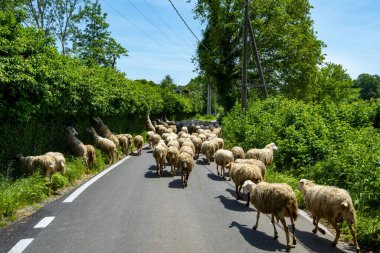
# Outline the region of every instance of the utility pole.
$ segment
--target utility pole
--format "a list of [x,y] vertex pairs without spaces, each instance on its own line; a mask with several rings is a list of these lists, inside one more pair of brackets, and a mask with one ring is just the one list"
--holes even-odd
[[211,87],[209,83],[208,85],[207,100],[207,115],[210,115],[211,113]]
[[247,42],[247,32],[248,12],[248,0],[245,0],[245,14],[244,19],[243,38],[243,57],[242,76],[242,108],[245,110],[247,106],[247,63],[248,59]]

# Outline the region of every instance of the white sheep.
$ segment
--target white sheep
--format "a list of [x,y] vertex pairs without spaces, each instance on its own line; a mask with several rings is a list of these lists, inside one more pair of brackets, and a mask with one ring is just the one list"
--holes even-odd
[[[224,169],[226,165],[234,161],[234,158],[232,152],[228,150],[222,149],[220,149],[216,151],[215,156],[215,162],[217,166],[216,169],[217,169],[217,173],[218,177],[220,175],[224,178],[225,169]],[[221,166],[221,171],[219,174],[218,166]]]
[[255,226],[253,226],[254,231],[257,229],[260,215],[260,213],[271,214],[272,218],[272,223],[274,230],[274,238],[278,239],[278,234],[275,225],[275,217],[278,223],[280,220],[284,228],[287,242],[287,251],[290,251],[291,247],[289,235],[289,228],[285,220],[285,216],[290,218],[293,230],[293,245],[295,245],[297,241],[295,235],[295,226],[294,222],[298,217],[298,206],[296,197],[294,192],[290,186],[284,183],[274,183],[270,184],[265,182],[261,182],[256,184],[249,180],[247,180],[242,187],[244,193],[250,193],[250,202],[255,206],[257,213],[257,218]]
[[153,137],[155,133],[154,131],[148,131],[146,135],[147,135],[147,139],[149,146],[149,148],[153,148]]
[[180,153],[184,153],[185,152],[192,156],[193,158],[195,154],[194,153],[193,149],[191,147],[187,146],[182,146],[180,149]]
[[177,163],[177,168],[180,170],[182,183],[183,188],[187,187],[188,183],[189,176],[193,169],[194,165],[194,163],[193,156],[185,152],[181,153],[180,152]]
[[201,146],[201,153],[205,155],[207,160],[207,162],[209,165],[215,152],[214,147],[215,149],[215,147],[211,141],[204,141]]
[[[229,168],[230,181],[232,178],[232,180],[235,184],[236,200],[242,199],[241,198],[240,194],[243,183],[247,180],[250,180],[256,183],[262,182],[263,180],[260,169],[257,165],[251,164],[239,164],[232,162],[225,166],[228,170]],[[246,205],[248,208],[249,204],[249,201],[250,197],[248,192],[248,197]]]
[[96,128],[97,134],[98,132],[100,136],[108,139],[114,142],[116,146],[120,146],[118,138],[111,132],[107,125],[104,124],[102,120],[98,117],[93,117],[93,119],[96,123]]
[[256,159],[239,159],[235,160],[235,163],[241,163],[254,164],[258,166],[260,168],[263,179],[265,179],[266,172],[266,168],[265,164],[261,161]]
[[172,176],[175,176],[176,172],[176,168],[178,159],[180,152],[178,148],[179,147],[174,146],[170,146],[169,145],[167,154],[166,159],[168,163],[171,167],[171,172]]
[[77,138],[76,135],[78,134],[74,127],[68,127],[66,128],[67,134],[67,138],[66,140],[67,146],[71,153],[75,156],[77,156],[82,157],[85,163],[85,164],[88,171],[89,166],[93,165],[96,160],[96,154],[95,150],[93,146],[88,144],[86,145]]
[[136,135],[134,138],[133,142],[137,152],[137,155],[141,155],[142,145],[143,147],[144,141],[144,140],[142,136],[140,135]]
[[150,119],[149,114],[146,114],[146,131],[151,131],[155,132],[155,128],[152,123]]
[[118,160],[118,155],[116,147],[116,144],[112,141],[106,138],[99,136],[93,127],[91,127],[86,129],[86,131],[90,133],[92,136],[94,140],[95,144],[100,150],[106,154],[109,163],[116,162],[114,161]]
[[250,158],[261,160],[266,166],[272,165],[274,152],[274,151],[279,149],[278,148],[275,144],[276,143],[271,143],[267,145],[262,149],[251,149],[247,151],[246,156],[247,159]]
[[22,154],[18,154],[15,158],[20,164],[22,169],[28,173],[32,172],[32,173],[36,171],[39,167],[45,173],[47,178],[48,177],[51,181],[51,176],[60,168],[61,164],[57,163],[56,159],[52,156],[49,155],[31,156],[24,157]]
[[64,175],[66,171],[65,166],[66,161],[64,155],[62,153],[58,152],[48,152],[43,155],[48,156],[50,156],[54,158],[57,166],[56,171],[62,173],[60,174]]
[[235,161],[237,159],[245,159],[245,153],[242,147],[236,146],[234,146],[231,150],[232,154],[233,153]]
[[199,155],[201,151],[202,142],[201,138],[195,136],[191,136],[191,141],[193,142],[195,149],[195,158],[198,159],[199,157]]
[[326,234],[324,230],[318,227],[319,220],[323,218],[327,219],[331,225],[336,229],[336,236],[332,244],[334,247],[337,244],[341,231],[338,224],[346,220],[350,230],[356,248],[356,252],[361,252],[358,244],[353,226],[355,222],[355,210],[350,195],[346,190],[331,186],[316,185],[312,180],[301,179],[298,186],[300,191],[304,194],[304,201],[307,208],[311,213],[313,218],[313,223],[316,227],[312,230],[314,234],[319,230],[322,234]]
[[156,172],[159,177],[161,177],[163,174],[163,170],[165,167],[165,162],[168,151],[168,150],[165,144],[159,143],[154,148],[153,152],[153,156],[155,159],[156,160],[157,172]]

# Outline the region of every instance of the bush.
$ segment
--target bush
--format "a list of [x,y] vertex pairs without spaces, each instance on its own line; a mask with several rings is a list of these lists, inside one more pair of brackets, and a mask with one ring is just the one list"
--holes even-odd
[[[360,101],[352,103],[332,104],[334,103],[310,104],[278,97],[262,101],[257,101],[249,106],[245,113],[238,104],[231,111],[223,120],[223,134],[228,148],[238,144],[246,150],[255,147],[263,148],[268,143],[275,142],[279,148],[275,154],[273,170],[296,178],[297,182],[301,177],[313,180],[320,184],[331,185],[343,188],[349,191],[359,215],[359,220],[372,220],[375,228],[379,227],[380,221],[375,218],[379,216],[380,196],[380,133],[374,128],[378,104]],[[373,243],[373,238],[378,238],[379,230],[373,229],[374,234],[369,235],[369,231],[363,225],[364,231],[358,231],[360,239],[364,241],[364,236]],[[364,214],[367,218],[363,219]]]
[[60,174],[58,173],[54,173],[51,179],[51,188],[55,191],[68,185],[69,183],[68,179]]

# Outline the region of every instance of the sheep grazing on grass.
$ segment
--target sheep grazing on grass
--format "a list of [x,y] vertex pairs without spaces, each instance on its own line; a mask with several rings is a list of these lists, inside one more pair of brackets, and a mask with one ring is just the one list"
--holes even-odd
[[285,217],[289,217],[291,221],[293,233],[293,245],[296,245],[295,228],[294,222],[298,217],[298,206],[296,197],[294,192],[290,186],[284,183],[275,183],[271,184],[264,182],[256,184],[249,180],[244,182],[242,188],[245,193],[250,193],[250,202],[255,206],[257,213],[257,218],[255,226],[253,226],[254,231],[257,229],[260,215],[260,213],[271,214],[272,218],[272,223],[274,230],[274,238],[277,239],[278,235],[275,224],[275,217],[278,223],[280,220],[284,228],[287,242],[287,251],[290,251],[292,246],[290,242],[288,225],[286,224]]
[[[215,154],[215,162],[217,166],[216,169],[217,169],[217,173],[218,177],[219,175],[223,177],[224,178],[225,169],[224,169],[226,165],[234,161],[234,158],[232,152],[228,150],[223,149],[219,149]],[[219,174],[218,166],[221,166],[221,171]]]
[[45,173],[46,177],[48,177],[51,181],[51,177],[62,165],[58,163],[55,157],[49,155],[31,156],[24,157],[22,154],[18,154],[15,158],[20,164],[23,171],[29,174],[35,172],[39,167]]
[[214,145],[210,142],[212,141],[204,141],[201,146],[201,153],[205,155],[207,160],[207,162],[209,165],[215,152],[214,149]]
[[278,147],[274,144],[276,143],[271,143],[267,145],[262,149],[251,149],[247,151],[246,156],[247,160],[249,158],[257,159],[261,161],[267,166],[271,165],[273,161],[273,157],[275,149],[276,150],[278,150]]
[[[263,180],[260,169],[257,165],[251,164],[239,164],[232,162],[225,166],[229,171],[230,178],[229,180],[233,179],[232,180],[235,184],[236,200],[242,199],[241,198],[240,194],[243,183],[247,180],[250,180],[256,183],[262,182]],[[248,192],[248,197],[246,205],[248,208],[249,204],[250,196]]]
[[235,163],[239,163],[254,164],[256,165],[260,168],[263,179],[265,179],[266,172],[266,168],[265,164],[261,161],[256,159],[239,159],[235,160]]
[[183,188],[187,187],[188,183],[189,176],[193,169],[194,165],[194,163],[193,156],[185,152],[181,153],[180,152],[177,163],[177,167],[180,171],[182,183]]
[[245,153],[243,149],[244,148],[238,147],[240,146],[236,146],[231,149],[232,154],[233,152],[234,160],[239,159],[245,159]]
[[144,143],[144,140],[142,136],[140,135],[136,135],[133,141],[135,147],[137,152],[137,155],[140,156],[141,154],[142,147]]
[[157,169],[156,175],[157,174],[160,178],[163,174],[163,169],[165,168],[165,164],[166,158],[168,151],[168,149],[165,144],[160,143],[154,147],[153,154],[154,159],[155,157]]
[[83,144],[76,136],[78,134],[74,127],[67,127],[66,130],[68,134],[67,136],[66,143],[67,141],[67,146],[71,153],[75,156],[82,157],[85,163],[87,169],[88,171],[89,166],[93,165],[96,160],[96,154],[95,150],[93,146],[88,144],[88,145]]
[[96,124],[96,128],[97,134],[98,132],[100,136],[108,139],[114,142],[116,146],[120,146],[118,138],[109,130],[108,126],[104,124],[102,120],[98,117],[93,117],[93,121],[94,120]]
[[327,219],[331,225],[336,229],[336,236],[332,244],[335,247],[340,236],[341,230],[338,224],[346,220],[350,230],[356,248],[356,252],[361,252],[358,244],[353,226],[355,222],[355,212],[351,197],[346,190],[331,186],[326,186],[318,185],[311,181],[305,179],[301,179],[298,186],[300,191],[304,194],[304,201],[307,208],[311,213],[313,218],[313,223],[316,227],[311,231],[316,234],[319,230],[322,234],[326,234],[324,230],[318,227],[319,220],[323,218]]
[[169,145],[167,154],[166,159],[168,163],[171,167],[171,175],[174,176],[175,176],[176,172],[176,168],[178,159],[180,152],[178,148],[179,147],[174,146],[170,146]]
[[50,156],[54,158],[56,162],[56,167],[57,165],[56,171],[64,175],[66,171],[65,166],[66,161],[64,155],[62,153],[58,152],[48,152],[44,154],[46,156]]
[[92,136],[96,146],[103,152],[106,154],[107,158],[109,163],[112,163],[118,160],[118,155],[116,147],[116,144],[112,141],[106,138],[99,136],[93,127],[91,127],[86,129],[86,131],[90,133]]

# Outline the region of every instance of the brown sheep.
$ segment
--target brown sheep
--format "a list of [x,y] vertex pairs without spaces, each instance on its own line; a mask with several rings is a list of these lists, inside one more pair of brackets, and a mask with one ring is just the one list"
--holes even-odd
[[144,143],[144,140],[142,136],[140,135],[136,135],[133,141],[135,148],[136,146],[137,155],[140,156],[141,154],[142,147]]

